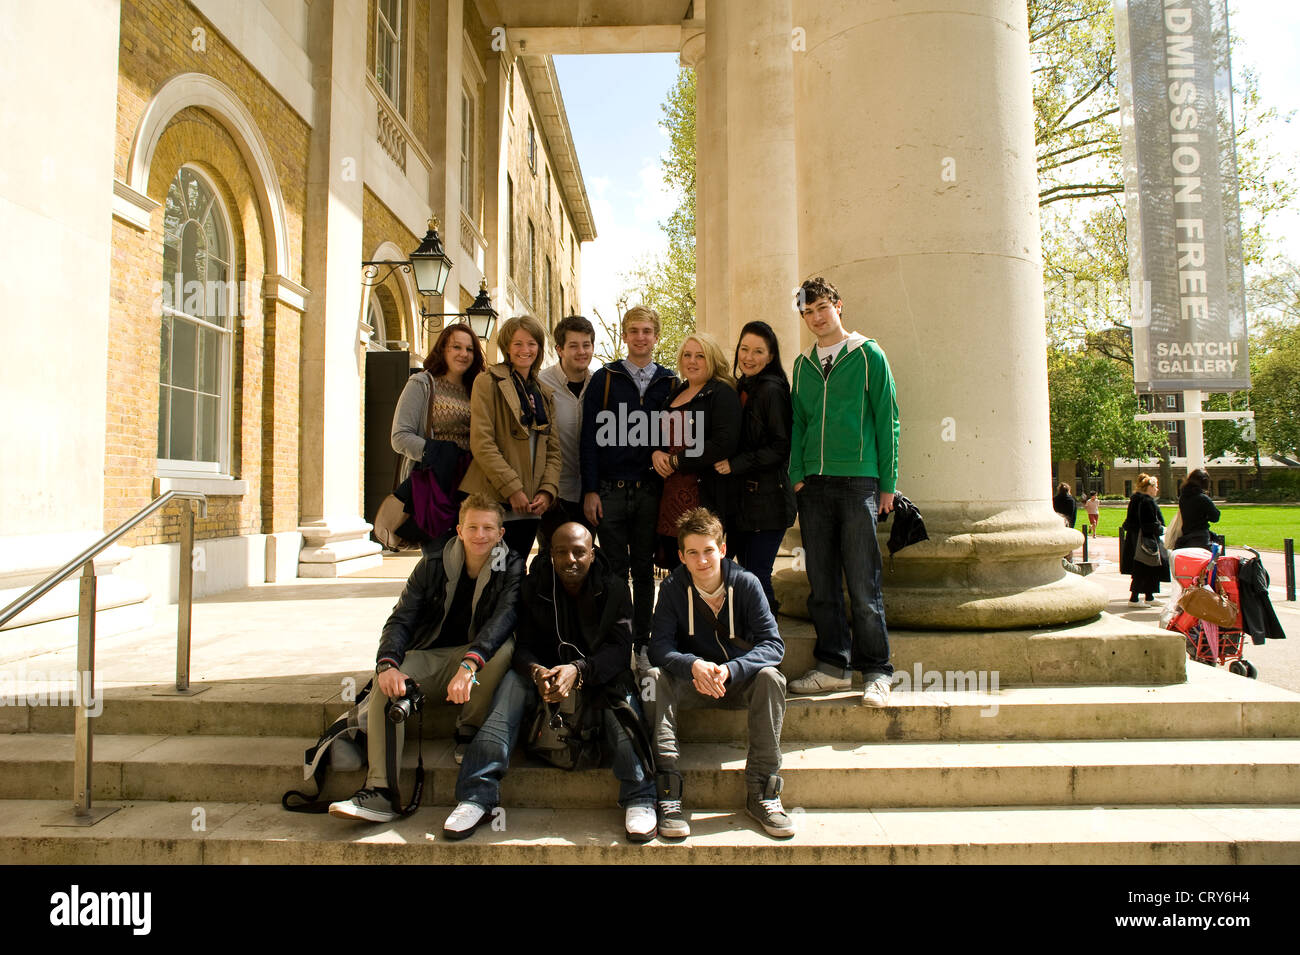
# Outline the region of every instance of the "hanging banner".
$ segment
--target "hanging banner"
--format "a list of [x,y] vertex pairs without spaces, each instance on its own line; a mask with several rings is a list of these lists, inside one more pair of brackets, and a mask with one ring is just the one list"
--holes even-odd
[[1115,14],[1123,163],[1124,167],[1135,386],[1140,391],[1233,391],[1249,388],[1248,350],[1225,0],[1115,0]]

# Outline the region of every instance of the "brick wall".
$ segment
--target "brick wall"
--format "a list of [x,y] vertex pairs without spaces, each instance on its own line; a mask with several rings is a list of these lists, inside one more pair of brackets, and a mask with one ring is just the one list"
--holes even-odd
[[[210,498],[208,518],[196,521],[196,537],[206,538],[289,530],[298,524],[299,349],[301,317],[294,309],[261,296],[268,247],[274,240],[261,216],[254,184],[238,144],[217,117],[196,107],[178,112],[161,135],[150,164],[147,194],[161,204],[181,164],[193,164],[216,189],[232,224],[232,279],[248,283],[240,302],[231,340],[230,472],[248,483],[247,495]],[[203,71],[228,86],[254,117],[279,180],[288,232],[289,259],[279,270],[300,282],[309,128],[195,10],[183,2],[123,0],[115,174],[125,179],[130,147],[146,106],[163,84],[178,73]],[[115,527],[154,497],[157,460],[160,318],[157,286],[162,277],[163,209],[157,209],[146,234],[114,220],[105,466],[104,528]],[[138,545],[176,541],[179,536],[179,504],[127,536],[125,543]],[[194,29],[203,29],[202,44],[195,43]]]

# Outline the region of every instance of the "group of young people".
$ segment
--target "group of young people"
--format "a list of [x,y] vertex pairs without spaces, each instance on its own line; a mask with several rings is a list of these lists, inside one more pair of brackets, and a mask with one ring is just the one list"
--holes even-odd
[[[559,363],[539,370],[545,333],[529,316],[505,321],[497,341],[505,361],[487,368],[477,341],[462,325],[445,330],[399,402],[393,429],[393,446],[412,462],[402,494],[411,516],[401,535],[424,542],[424,554],[382,632],[368,714],[371,728],[383,726],[387,707],[419,685],[461,707],[456,729],[457,805],[443,827],[446,838],[465,838],[492,815],[512,752],[530,713],[580,693],[600,710],[630,840],[687,837],[676,713],[693,705],[748,708],[747,810],[773,837],[793,836],[794,823],[782,806],[780,735],[787,690],[771,573],[784,533],[800,517],[817,664],[787,687],[798,694],[849,690],[853,671],[864,674],[863,703],[885,706],[892,680],[875,521],[891,510],[897,478],[899,420],[892,372],[878,344],[843,328],[843,303],[834,285],[817,277],[802,284],[794,304],[817,342],[795,360],[787,379],[775,333],[765,321],[744,325],[730,365],[715,338],[693,332],[678,350],[676,372],[653,361],[660,316],[644,306],[627,310],[621,328],[628,355],[591,372],[595,329],[580,315],[563,318],[553,332]],[[392,768],[400,765],[401,734],[370,732],[366,787],[329,808],[337,816],[381,823],[402,811]],[[649,747],[638,747],[627,713],[644,722]],[[654,565],[672,569],[655,591]],[[536,538],[538,557],[524,567]]]

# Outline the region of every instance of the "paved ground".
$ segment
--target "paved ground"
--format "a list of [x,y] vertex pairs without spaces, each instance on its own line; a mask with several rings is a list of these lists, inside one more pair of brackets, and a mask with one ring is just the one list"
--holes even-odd
[[[1259,680],[1300,693],[1300,603],[1290,603],[1285,600],[1285,580],[1283,555],[1279,552],[1263,551],[1261,555],[1270,576],[1273,606],[1287,634],[1286,640],[1271,640],[1260,646],[1251,646],[1244,656],[1259,668]],[[1103,537],[1089,543],[1089,559],[1106,561],[1088,578],[1105,586],[1111,599],[1106,611],[1136,621],[1157,625],[1161,608],[1138,609],[1128,603],[1130,578],[1118,572],[1118,539]],[[1171,593],[1171,585],[1165,583],[1161,596],[1167,600]],[[1244,557],[1248,552],[1232,547],[1230,553]],[[1075,560],[1082,560],[1082,549],[1074,553]]]

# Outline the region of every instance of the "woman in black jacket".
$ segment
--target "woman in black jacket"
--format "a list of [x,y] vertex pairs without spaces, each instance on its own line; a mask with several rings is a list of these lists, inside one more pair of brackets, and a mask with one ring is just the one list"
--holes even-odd
[[1077,503],[1071,494],[1069,485],[1065,483],[1060,483],[1053,499],[1054,510],[1063,517],[1066,526],[1073,528],[1077,519]]
[[795,522],[796,506],[788,475],[791,440],[792,412],[790,385],[780,357],[778,341],[769,323],[754,320],[743,327],[733,361],[742,408],[740,439],[736,454],[715,464],[718,474],[734,476],[736,501],[728,535],[729,555],[759,579],[773,615],[780,609],[771,586],[772,568],[786,530]]
[[1153,602],[1162,582],[1170,580],[1170,568],[1167,561],[1156,567],[1135,560],[1135,553],[1140,535],[1144,535],[1159,540],[1164,534],[1163,518],[1155,500],[1158,494],[1158,479],[1143,472],[1138,478],[1137,490],[1130,499],[1125,521],[1121,528],[1124,533],[1120,555],[1120,573],[1131,575],[1130,603],[1144,606]]
[[1206,469],[1200,468],[1190,471],[1179,493],[1179,512],[1181,519],[1181,533],[1175,544],[1175,549],[1189,547],[1209,548],[1211,543],[1210,524],[1220,520],[1220,512],[1209,496],[1210,478]]

